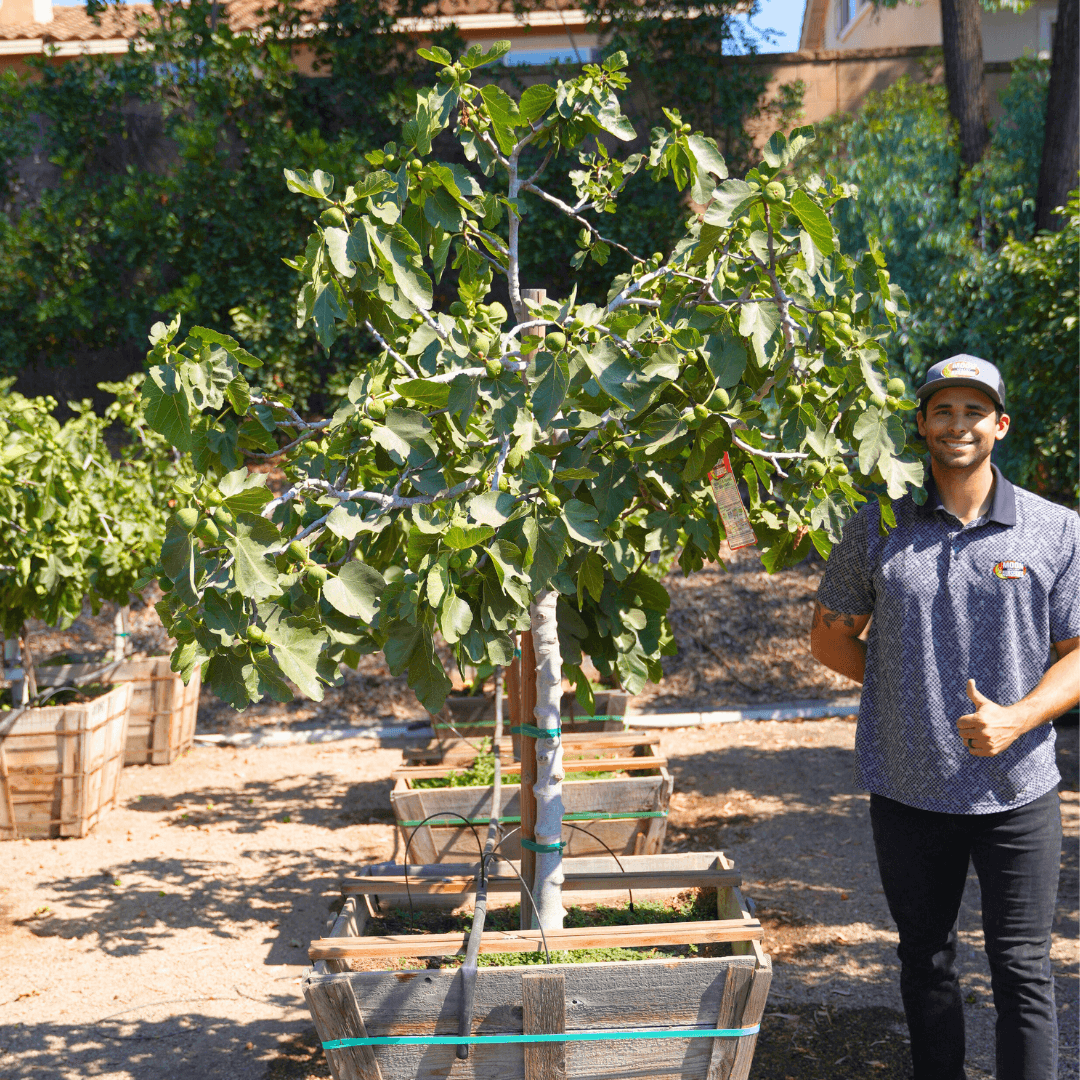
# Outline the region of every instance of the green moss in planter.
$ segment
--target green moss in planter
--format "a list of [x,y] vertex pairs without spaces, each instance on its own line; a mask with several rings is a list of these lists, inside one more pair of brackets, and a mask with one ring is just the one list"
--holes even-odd
[[[571,928],[636,925],[716,919],[716,889],[690,889],[668,903],[635,902],[633,912],[628,905],[572,907],[567,910],[563,926]],[[369,919],[366,932],[373,936],[396,934],[470,932],[473,914],[403,908]],[[668,957],[721,956],[732,955],[729,942],[708,945],[678,945],[636,948],[599,948],[550,952],[553,964],[613,961],[636,961]],[[477,966],[532,966],[548,963],[542,949],[534,952],[522,952],[481,954]],[[519,928],[519,907],[514,905],[488,910],[484,930],[512,932]],[[400,961],[401,968],[457,968],[464,957],[452,956]]]
[[[459,772],[455,770],[444,777],[411,780],[410,785],[412,789],[425,789],[471,787],[491,787],[494,782],[494,755],[491,750],[491,739],[486,739],[481,745],[478,755],[469,767]],[[619,774],[608,771],[576,771],[567,775],[563,782],[572,782],[590,779],[610,778]]]

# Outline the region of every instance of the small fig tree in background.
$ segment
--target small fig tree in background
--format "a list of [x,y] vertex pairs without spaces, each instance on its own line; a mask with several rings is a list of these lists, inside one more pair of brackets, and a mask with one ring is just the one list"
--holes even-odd
[[[156,327],[144,391],[150,425],[193,456],[205,482],[183,488],[191,501],[173,520],[161,554],[162,618],[178,641],[173,667],[186,673],[200,660],[215,691],[239,709],[263,696],[290,699],[289,679],[315,700],[363,653],[379,649],[431,712],[439,710],[451,685],[433,645],[438,631],[461,665],[509,664],[517,631],[533,628],[538,670],[537,727],[557,730],[563,674],[589,694],[580,666],[583,653],[632,692],[661,677],[660,655],[673,648],[665,616],[669,601],[656,569],[676,556],[686,573],[717,557],[723,534],[706,477],[725,452],[749,488],[749,511],[767,568],[776,569],[815,547],[826,553],[863,494],[853,472],[897,497],[921,480],[921,465],[905,458],[901,402],[886,377],[881,339],[894,324],[898,300],[878,251],[855,263],[837,253],[828,211],[848,190],[813,179],[799,187],[786,171],[813,131],[773,136],[757,169],[733,180],[715,146],[671,112],[646,153],[620,158],[610,148],[635,137],[616,96],[627,84],[618,55],[567,82],[529,86],[516,101],[495,84],[477,85],[473,72],[508,49],[504,42],[485,55],[475,48],[457,62],[438,48],[423,53],[441,68],[438,86],[421,95],[400,142],[370,155],[371,173],[343,190],[329,174],[285,172],[290,188],[309,195],[319,207],[318,223],[295,267],[302,278],[296,313],[330,349],[341,325],[364,325],[383,347],[380,360],[357,374],[341,407],[329,419],[303,419],[286,396],[253,395],[239,368],[258,362],[223,335],[198,327],[177,345],[177,324]],[[628,176],[640,170],[678,185],[701,208],[670,256],[633,254],[633,270],[612,280],[605,305],[578,304],[573,295],[527,300],[528,270],[519,260],[524,191],[580,227],[580,254],[603,264],[612,249],[601,224]],[[537,844],[537,908],[543,926],[560,925],[561,747],[556,737],[537,739]],[[431,159],[432,139],[451,127],[474,169]],[[573,206],[548,193],[544,177],[566,167],[578,196]],[[284,470],[284,488],[275,494],[244,461],[273,460]],[[434,289],[452,268],[458,299],[436,311]],[[495,278],[504,279],[512,310],[490,299]]]
[[[100,384],[117,398],[100,416],[94,413],[89,402],[68,403],[73,415],[62,424],[53,416],[58,402],[50,397],[29,398],[6,390],[0,398],[0,629],[7,639],[21,639],[27,689],[32,700],[37,689],[26,624],[33,617],[61,630],[72,624],[88,599],[95,613],[103,600],[125,607],[139,584],[140,570],[157,555],[165,535],[175,481],[189,469],[157,433],[148,428],[139,403],[141,375],[120,383]],[[112,450],[105,439],[110,429],[114,435]]]

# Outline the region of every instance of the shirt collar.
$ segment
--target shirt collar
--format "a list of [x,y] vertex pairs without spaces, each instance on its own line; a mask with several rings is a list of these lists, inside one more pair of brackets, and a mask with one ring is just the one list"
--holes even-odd
[[[1016,504],[1014,487],[1002,474],[996,465],[991,464],[995,480],[994,492],[991,506],[985,518],[987,522],[992,522],[1007,527],[1013,527],[1016,523]],[[945,510],[929,466],[926,471],[925,489],[927,494],[926,502],[920,507],[915,508],[920,516],[929,517],[934,515],[938,509]]]

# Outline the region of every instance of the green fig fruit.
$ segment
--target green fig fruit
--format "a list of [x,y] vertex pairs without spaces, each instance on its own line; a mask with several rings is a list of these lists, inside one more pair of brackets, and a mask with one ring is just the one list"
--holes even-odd
[[807,463],[805,467],[805,472],[807,476],[815,480],[820,480],[826,475],[827,467],[823,462],[814,460]]
[[218,525],[223,528],[227,528],[233,525],[235,520],[231,512],[225,506],[218,506],[214,512],[214,518]]
[[295,561],[302,563],[306,563],[308,556],[306,548],[298,541],[294,540],[289,545],[287,549],[287,554]]
[[786,198],[786,189],[783,183],[777,180],[773,180],[766,184],[763,193],[764,198],[767,203],[774,205],[782,203]]
[[503,371],[502,361],[495,359],[491,359],[486,362],[485,366],[487,375],[490,379],[497,380],[501,375]]
[[198,509],[194,507],[186,507],[176,512],[176,519],[183,531],[190,534],[195,528],[198,523],[200,516]]
[[213,544],[219,539],[220,533],[216,524],[209,518],[204,518],[199,521],[194,531],[194,535],[199,539],[209,544]]
[[378,399],[370,399],[365,407],[369,417],[375,420],[380,420],[385,417],[387,410],[385,402]]
[[550,351],[557,352],[566,348],[566,335],[559,331],[554,331],[546,334],[545,347]]
[[307,566],[305,574],[306,580],[313,585],[321,586],[325,584],[330,575],[326,568],[316,564],[311,564]]
[[246,627],[245,634],[247,641],[253,644],[267,644],[268,641],[267,632],[257,625],[253,624]]
[[730,396],[727,390],[723,388],[718,388],[712,394],[706,403],[712,411],[717,412],[727,409],[730,405]]
[[887,393],[898,398],[902,397],[906,391],[905,381],[897,376],[888,380],[887,387]]
[[320,223],[325,226],[341,226],[345,224],[345,218],[342,210],[336,207],[329,207],[320,214]]

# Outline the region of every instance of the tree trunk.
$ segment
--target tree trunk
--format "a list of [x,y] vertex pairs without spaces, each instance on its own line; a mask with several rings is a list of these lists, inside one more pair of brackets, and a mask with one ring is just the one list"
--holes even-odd
[[968,168],[981,160],[989,141],[989,105],[984,79],[981,28],[981,9],[979,0],[941,0],[942,35],[946,85],[949,109],[959,126],[961,161]]
[[1036,228],[1058,231],[1065,226],[1065,217],[1054,213],[1055,209],[1064,205],[1070,191],[1077,187],[1080,167],[1080,57],[1080,22],[1078,18],[1079,0],[1059,0],[1053,39],[1050,77],[1047,101],[1044,143],[1036,205]]
[[[545,930],[562,927],[564,913],[561,897],[563,879],[561,843],[563,811],[561,783],[563,778],[561,737],[536,738],[536,780],[533,788],[536,802],[535,841],[537,845],[534,893],[538,925]],[[540,729],[558,731],[560,724],[562,677],[556,610],[558,592],[551,588],[537,594],[531,609],[532,635],[536,658],[536,691],[535,724]]]
[[24,672],[23,681],[22,704],[32,703],[36,699],[38,692],[34,663],[29,641],[29,632],[27,624],[23,624],[20,642]]

